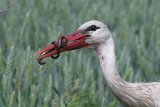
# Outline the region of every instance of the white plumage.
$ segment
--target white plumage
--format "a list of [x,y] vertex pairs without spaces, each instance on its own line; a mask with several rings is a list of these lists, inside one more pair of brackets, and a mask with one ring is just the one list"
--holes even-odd
[[102,71],[106,80],[106,81],[113,92],[114,94],[120,102],[122,104],[126,107],[160,107],[160,83],[153,82],[151,83],[130,83],[123,80],[120,76],[117,71],[116,63],[114,42],[112,36],[112,35],[106,25],[101,22],[93,20],[94,21],[91,21],[87,22],[79,27],[79,30],[83,30],[82,31],[88,28],[89,26],[94,25],[98,27],[99,27],[99,29],[93,30],[86,32],[86,33],[91,36],[89,37],[84,41],[90,44],[92,44],[93,47],[96,51],[100,60],[101,68],[102,66]]

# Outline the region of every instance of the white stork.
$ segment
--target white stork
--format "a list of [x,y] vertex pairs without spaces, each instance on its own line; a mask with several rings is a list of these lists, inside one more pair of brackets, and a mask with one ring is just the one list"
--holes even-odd
[[160,83],[155,82],[149,83],[130,83],[123,80],[120,76],[117,70],[116,63],[115,50],[114,41],[111,33],[106,25],[99,21],[92,20],[87,22],[82,25],[73,33],[64,37],[59,38],[58,41],[54,42],[47,47],[37,52],[36,54],[40,55],[38,58],[39,64],[43,64],[41,60],[46,57],[52,56],[52,58],[56,58],[53,55],[57,54],[59,56],[60,52],[61,52],[82,48],[93,47],[93,49],[97,51],[96,52],[100,61],[100,63],[105,79],[113,93],[120,102],[120,103],[126,107],[160,107]]

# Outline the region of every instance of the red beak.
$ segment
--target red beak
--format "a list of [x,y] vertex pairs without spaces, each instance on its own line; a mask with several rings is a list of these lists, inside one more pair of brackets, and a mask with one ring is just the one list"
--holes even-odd
[[[60,53],[63,52],[77,49],[85,47],[87,47],[90,45],[84,42],[86,41],[84,41],[86,37],[87,37],[89,36],[82,34],[84,33],[80,33],[82,32],[78,30],[74,32],[73,33],[66,36],[62,36],[58,39],[59,40],[51,43],[51,44],[35,53],[37,55],[38,55],[40,56],[36,59],[38,59],[38,63],[40,64],[44,64],[44,62],[41,62],[42,59],[47,57],[51,57],[55,59],[59,57]],[[57,56],[54,56],[55,55]]]

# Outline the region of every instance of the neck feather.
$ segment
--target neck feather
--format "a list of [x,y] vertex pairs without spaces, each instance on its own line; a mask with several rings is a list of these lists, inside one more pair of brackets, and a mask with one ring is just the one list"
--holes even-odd
[[117,71],[116,62],[115,52],[114,47],[114,43],[112,38],[110,37],[107,41],[102,44],[98,46],[97,50],[98,56],[100,60],[101,68],[102,66],[102,71],[108,83],[111,88],[115,85],[122,83],[124,83],[124,79],[123,81]]
[[102,66],[102,71],[109,86],[113,92],[114,94],[123,105],[127,107],[155,107],[155,106],[149,94],[146,93],[144,93],[149,91],[142,91],[141,87],[140,89],[140,84],[133,83],[129,83],[125,81],[122,79],[121,78],[117,71],[116,62],[116,60],[114,48],[114,43],[112,37],[110,37],[107,41],[102,44],[99,45],[96,50],[97,50],[98,55],[100,60],[101,68]]
[[111,36],[107,41],[102,44],[99,45],[97,49],[98,57],[99,55],[100,62],[102,69],[102,71],[108,84],[112,90],[115,94],[117,93],[118,95],[117,91],[118,93],[121,87],[122,88],[123,85],[128,85],[126,84],[127,82],[123,80],[120,76],[117,71],[116,62],[115,52],[114,47],[114,42]]

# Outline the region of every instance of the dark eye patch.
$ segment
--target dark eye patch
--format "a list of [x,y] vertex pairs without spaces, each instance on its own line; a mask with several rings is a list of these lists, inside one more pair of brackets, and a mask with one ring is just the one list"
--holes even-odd
[[92,25],[90,26],[85,30],[90,31],[97,31],[95,30],[99,29],[101,28],[95,25]]
[[80,32],[84,34],[89,31],[96,31],[96,30],[101,28],[95,25],[92,25],[90,26],[84,30]]

